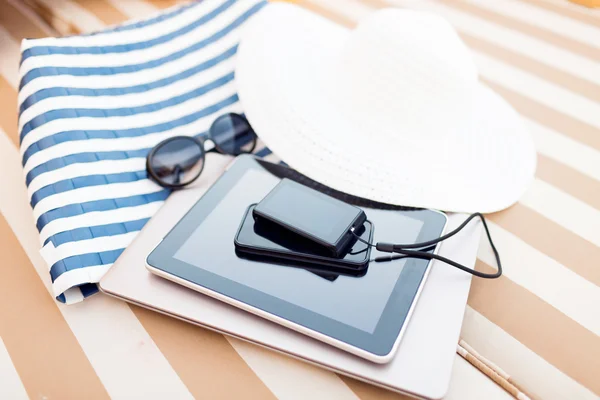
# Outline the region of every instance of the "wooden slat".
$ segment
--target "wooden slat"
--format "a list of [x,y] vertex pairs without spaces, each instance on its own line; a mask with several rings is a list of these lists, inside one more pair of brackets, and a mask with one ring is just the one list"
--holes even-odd
[[0,3],[0,25],[4,27],[15,39],[21,40],[25,38],[39,38],[46,37],[48,33],[43,30],[33,21],[25,16],[21,11],[14,7],[14,5],[5,0],[1,0]]
[[107,25],[113,25],[117,24],[122,23],[128,20],[129,18],[107,1],[103,0],[72,0],[85,9],[93,14],[104,23]]
[[26,5],[38,15],[46,23],[54,29],[61,35],[72,35],[81,33],[80,29],[76,25],[56,14],[54,10],[46,4],[38,0],[22,0]]
[[160,9],[163,9],[171,7],[182,3],[182,2],[175,0],[145,0],[149,3]]

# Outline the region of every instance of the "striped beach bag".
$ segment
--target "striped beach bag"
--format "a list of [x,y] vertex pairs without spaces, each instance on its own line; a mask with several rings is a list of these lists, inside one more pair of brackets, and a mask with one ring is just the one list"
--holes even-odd
[[[266,3],[261,0],[205,0],[169,10],[146,20],[137,21],[89,35],[23,41],[20,71],[19,110],[20,149],[28,193],[39,233],[43,256],[47,263],[55,295],[59,301],[69,303],[78,302],[98,291],[96,284],[168,196],[169,192],[148,179],[145,170],[145,156],[154,145],[168,137],[179,135],[203,136],[215,118],[226,112],[241,112],[234,81],[234,62],[241,26]],[[258,147],[258,152],[269,152]]]

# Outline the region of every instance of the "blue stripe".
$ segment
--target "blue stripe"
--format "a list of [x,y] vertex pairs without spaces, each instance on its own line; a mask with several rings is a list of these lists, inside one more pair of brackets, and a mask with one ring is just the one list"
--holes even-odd
[[34,104],[44,99],[52,97],[75,96],[87,96],[91,97],[104,96],[116,96],[128,94],[142,93],[178,82],[184,80],[210,68],[228,59],[236,53],[237,49],[237,44],[221,54],[189,69],[171,76],[149,83],[126,87],[112,88],[97,88],[99,89],[85,88],[58,87],[42,89],[32,94],[21,104],[19,112],[20,114]]
[[123,251],[125,249],[119,249],[96,253],[92,253],[68,257],[53,264],[49,271],[53,283],[59,276],[68,271],[88,267],[110,264],[114,263],[118,257]]
[[86,298],[99,292],[97,284],[93,283],[85,283],[87,284],[80,285],[79,288],[81,291],[84,298]]
[[[189,124],[199,119],[210,115],[217,112],[226,107],[235,103],[239,100],[236,93],[235,94],[221,101],[196,112],[179,118],[175,120],[166,122],[151,126],[131,128],[119,130],[76,130],[60,132],[46,137],[46,147],[50,141],[58,143],[70,141],[94,139],[111,139],[127,137],[137,137],[149,134],[163,132],[181,126]],[[24,158],[23,166],[26,160]]]
[[234,73],[231,72],[205,85],[169,99],[150,104],[134,107],[125,107],[109,109],[75,108],[48,111],[35,117],[24,125],[21,131],[20,137],[21,141],[32,130],[52,121],[60,119],[69,119],[82,117],[101,118],[130,116],[155,112],[168,108],[176,106],[201,96],[225,85],[234,80]]
[[[42,187],[33,193],[30,203],[33,209],[42,199],[53,195],[76,189],[87,187],[117,183],[124,183],[133,182],[147,178],[147,174],[146,170],[108,174],[89,175],[62,180],[52,184]],[[208,133],[204,132],[193,136],[203,141]],[[139,149],[135,151],[147,153],[150,149]]]
[[132,158],[145,158],[150,148],[142,149],[128,151],[116,151],[101,153],[81,153],[53,159],[36,167],[29,172],[26,177],[26,184],[29,185],[34,178],[46,172],[52,171],[70,165],[78,163],[85,163],[109,160],[122,160]]
[[98,76],[137,72],[142,70],[154,68],[181,58],[188,54],[203,48],[223,37],[243,23],[248,18],[258,10],[263,7],[264,3],[258,3],[239,17],[230,25],[208,38],[201,41],[187,48],[167,56],[147,62],[134,65],[107,67],[44,67],[36,68],[26,73],[20,83],[19,89],[22,89],[26,84],[35,79],[41,77],[62,75],[83,76],[98,75]]
[[[41,200],[47,197],[72,190],[89,187],[118,183],[126,183],[135,182],[140,180],[147,179],[147,170],[136,171],[108,174],[102,174],[82,176],[63,180],[57,182],[43,187],[34,192],[31,198],[30,204],[34,209]],[[271,154],[271,150],[265,147],[255,153],[256,156],[261,157]],[[206,133],[194,136],[201,139],[206,138]]]
[[75,204],[71,204],[57,208],[42,214],[37,220],[36,225],[40,232],[48,223],[58,219],[71,217],[85,214],[91,212],[109,211],[129,207],[133,207],[143,205],[154,202],[166,200],[170,192],[169,190],[162,190],[154,193],[152,193],[112,199],[97,200]]
[[[104,138],[108,139],[113,138],[142,136],[147,134],[163,132],[182,126],[190,124],[199,119],[217,112],[222,109],[238,101],[237,95],[233,95],[225,100],[197,112],[172,121],[148,127],[140,128],[134,128],[123,130],[69,131],[61,134],[69,136],[69,140],[84,140],[90,138]],[[26,176],[26,184],[29,185],[33,179],[43,173],[67,166],[76,163],[83,163],[100,161],[105,160],[119,160],[138,157],[145,157],[149,149],[140,149],[142,150],[122,151],[96,152],[74,154],[53,159],[39,165],[32,169]]]
[[102,175],[91,175],[62,180],[52,184],[43,187],[33,193],[30,203],[33,209],[42,200],[53,195],[66,192],[72,190],[89,187],[118,183],[124,183],[135,182],[140,180],[147,179],[147,173],[144,169],[140,171],[127,172]]
[[267,147],[265,147],[254,154],[259,157],[264,157],[271,154],[272,153],[270,149]]
[[[133,93],[144,93],[182,81],[214,66],[232,57],[238,51],[236,45],[210,60],[168,77],[157,76],[152,69],[170,63],[177,64],[181,58],[201,56],[203,48],[213,43],[218,47],[219,41],[267,3],[256,4],[240,15],[238,11],[226,12],[236,0],[216,0],[199,16],[194,15],[185,26],[177,26],[177,31],[163,34],[155,38],[145,38],[128,44],[100,46],[60,46],[61,41],[49,46],[35,46],[23,52],[22,61],[30,57],[57,54],[69,55],[92,54],[117,57],[115,63],[120,63],[117,55],[174,42],[179,38],[195,34],[199,27],[211,20],[237,18],[229,25],[211,36],[195,37],[197,42],[186,48],[167,55],[154,55],[161,58],[132,65],[117,65],[113,67],[61,67],[43,66],[29,71],[20,82],[20,88],[38,77],[63,75],[80,76],[95,75],[96,79],[106,76],[147,71],[157,80],[147,84],[108,88],[84,88],[58,87],[42,89],[28,96],[20,106],[20,114],[40,100],[64,96],[120,96]],[[186,85],[186,93],[167,99],[131,108],[111,107],[105,109],[79,108],[51,109],[26,121],[20,133],[20,139],[50,121],[80,117],[97,118],[139,115],[142,125],[145,118],[160,110],[168,115],[169,109],[184,107],[186,103],[232,81],[234,77],[232,72],[200,87]],[[179,127],[189,130],[189,125],[203,118],[210,118],[238,101],[237,94],[201,110],[185,110],[191,114],[164,123],[127,129],[105,130],[76,130],[57,133],[35,141],[24,151],[23,164],[27,163],[33,155],[59,144],[77,140],[132,138],[169,131]],[[157,187],[158,192],[63,205],[43,213],[35,223],[40,231],[49,223],[58,219],[85,216],[89,213],[129,208],[153,203],[159,206],[168,196],[170,191]],[[60,193],[67,196],[70,191],[88,187],[102,188],[106,184],[135,182],[147,179],[146,172],[141,170],[115,173],[80,176],[46,185],[32,194],[30,201],[33,207],[39,207],[40,201]],[[133,236],[143,228],[150,218],[142,218],[135,220],[73,229],[52,235],[45,241],[56,247],[66,243],[120,235],[129,233]],[[81,153],[53,159],[33,168],[26,176],[28,186],[40,174],[70,165],[107,160],[123,160],[131,158],[145,158],[149,150],[136,148],[129,151],[113,151]],[[94,246],[87,246],[85,254],[66,257],[50,267],[52,283],[65,272],[102,265],[109,266],[119,257],[123,249],[95,252]],[[148,20],[108,29],[102,32],[127,31],[162,22],[198,5],[192,4],[168,12]],[[84,279],[75,285],[85,298],[99,292],[96,283],[86,283]],[[65,294],[58,294],[57,301],[66,302]],[[257,152],[262,156],[271,153],[267,148]],[[206,135],[205,132],[186,132],[185,134]],[[125,196],[122,191],[117,191],[112,196]],[[47,63],[52,63],[50,56]]]
[[[81,292],[84,298],[86,298],[95,294],[99,292],[99,290],[97,284],[93,283],[85,283],[85,284],[77,286],[76,286]],[[62,303],[66,303],[66,298],[64,294],[65,293],[63,293],[56,297],[56,300]]]
[[133,232],[140,231],[150,218],[144,218],[138,220],[115,223],[110,224],[78,228],[58,233],[47,238],[44,244],[44,247],[49,241],[56,247],[66,243],[102,237],[113,236]]
[[33,56],[61,54],[62,55],[99,54],[124,53],[148,48],[165,43],[185,34],[199,27],[213,19],[235,4],[236,0],[229,0],[224,3],[209,13],[204,15],[190,24],[170,33],[150,40],[126,44],[98,46],[41,46],[33,47],[24,51],[22,58],[24,60]]

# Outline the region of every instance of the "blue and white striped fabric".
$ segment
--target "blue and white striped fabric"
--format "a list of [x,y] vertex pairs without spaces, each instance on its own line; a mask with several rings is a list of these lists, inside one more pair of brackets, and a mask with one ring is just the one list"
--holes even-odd
[[214,119],[225,112],[241,112],[234,83],[234,61],[241,25],[265,4],[263,0],[206,0],[165,12],[159,16],[90,35],[23,41],[20,72],[19,115],[20,148],[28,193],[42,244],[42,254],[47,262],[55,294],[60,302],[73,303],[97,292],[96,284],[147,221],[159,208],[170,193],[146,178],[145,157],[150,148],[165,138],[177,135],[204,135]]

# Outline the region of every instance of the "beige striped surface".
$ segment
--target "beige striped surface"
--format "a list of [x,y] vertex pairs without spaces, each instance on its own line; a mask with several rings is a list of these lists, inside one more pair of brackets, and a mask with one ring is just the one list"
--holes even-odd
[[[345,26],[354,26],[360,18],[384,6],[409,7],[446,16],[472,50],[483,81],[510,102],[526,120],[538,148],[538,168],[535,182],[517,205],[490,216],[492,230],[505,265],[505,275],[497,281],[473,280],[461,337],[541,399],[595,399],[600,393],[600,12],[558,0],[387,0],[302,0],[296,2]],[[202,329],[99,295],[71,307],[56,303],[50,293],[49,276],[40,255],[37,234],[27,200],[17,149],[16,89],[18,84],[19,43],[22,38],[88,32],[135,18],[142,18],[179,2],[175,0],[0,0],[0,255],[0,277],[0,395],[2,399],[40,398],[57,399],[86,398],[166,398],[397,399],[401,396]],[[509,399],[509,395],[457,355],[448,399]],[[490,271],[493,260],[486,242],[482,241],[477,268]]]

